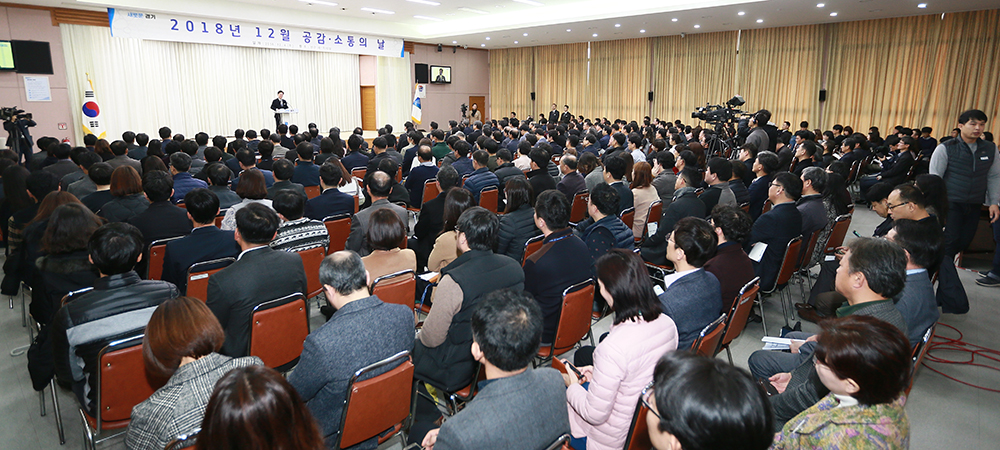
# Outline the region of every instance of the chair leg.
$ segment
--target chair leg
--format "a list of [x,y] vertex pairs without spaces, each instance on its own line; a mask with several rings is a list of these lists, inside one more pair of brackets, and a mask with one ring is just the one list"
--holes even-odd
[[45,397],[44,393],[44,389],[41,391],[39,391],[40,411],[40,416],[44,417],[47,414],[46,409]]
[[54,379],[50,381],[50,386],[53,403],[53,408],[55,416],[60,445],[64,445],[66,441],[59,402],[56,390],[57,390]]
[[14,307],[14,303],[13,296],[9,296],[9,309],[13,309]]
[[27,321],[26,302],[24,294],[24,289],[22,288],[21,292],[22,314],[22,327],[27,327]]
[[786,325],[786,327],[789,326],[789,322],[788,317],[787,310],[785,302],[785,293],[784,291],[788,289],[788,286],[786,285],[785,289],[783,289],[778,292],[779,296],[779,302],[781,303],[782,311]]
[[733,365],[733,361],[729,345],[727,345],[723,348],[725,348],[730,365]]

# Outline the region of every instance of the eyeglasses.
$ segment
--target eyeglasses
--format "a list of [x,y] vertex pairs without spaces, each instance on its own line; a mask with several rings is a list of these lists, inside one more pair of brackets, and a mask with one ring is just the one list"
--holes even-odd
[[664,417],[653,408],[651,398],[653,394],[652,383],[651,383],[642,390],[641,394],[640,399],[643,405],[648,409],[650,413],[654,414],[659,420],[664,421]]
[[912,202],[901,202],[901,203],[893,205],[889,204],[887,205],[887,209],[888,211],[892,211],[894,208],[905,205]]
[[781,188],[783,188],[784,187],[780,184],[775,182],[771,182],[770,185],[771,186]]

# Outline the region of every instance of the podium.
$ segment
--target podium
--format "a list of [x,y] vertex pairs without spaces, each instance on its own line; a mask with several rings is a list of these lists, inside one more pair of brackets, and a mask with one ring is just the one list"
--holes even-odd
[[299,110],[292,108],[287,109],[282,109],[274,110],[274,113],[280,114],[280,122],[286,125],[289,125],[290,115],[294,114],[298,114]]

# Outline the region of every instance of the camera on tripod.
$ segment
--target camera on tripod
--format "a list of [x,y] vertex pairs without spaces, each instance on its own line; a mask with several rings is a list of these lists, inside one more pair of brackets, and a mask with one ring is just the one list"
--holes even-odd
[[736,108],[746,103],[742,96],[736,95],[726,102],[725,106],[708,104],[704,107],[698,107],[690,117],[714,124],[722,124],[735,122],[744,112]]
[[32,113],[25,113],[25,111],[16,107],[4,107],[0,108],[0,120],[7,122],[11,122],[22,119],[32,119]]

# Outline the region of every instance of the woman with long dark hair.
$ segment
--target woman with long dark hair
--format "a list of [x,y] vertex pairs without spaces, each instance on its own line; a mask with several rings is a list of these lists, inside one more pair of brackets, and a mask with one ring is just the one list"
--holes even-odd
[[533,188],[527,179],[523,177],[516,177],[507,181],[504,190],[507,202],[505,212],[500,218],[500,225],[498,233],[498,247],[496,253],[506,255],[517,261],[521,261],[523,256],[526,241],[541,233],[534,224],[534,209],[530,201],[533,196]]
[[475,206],[471,194],[463,188],[453,187],[446,193],[443,216],[443,227],[436,239],[432,250],[428,258],[427,270],[435,272],[439,271],[460,256],[456,241],[457,237],[456,226],[459,218],[464,211]]

